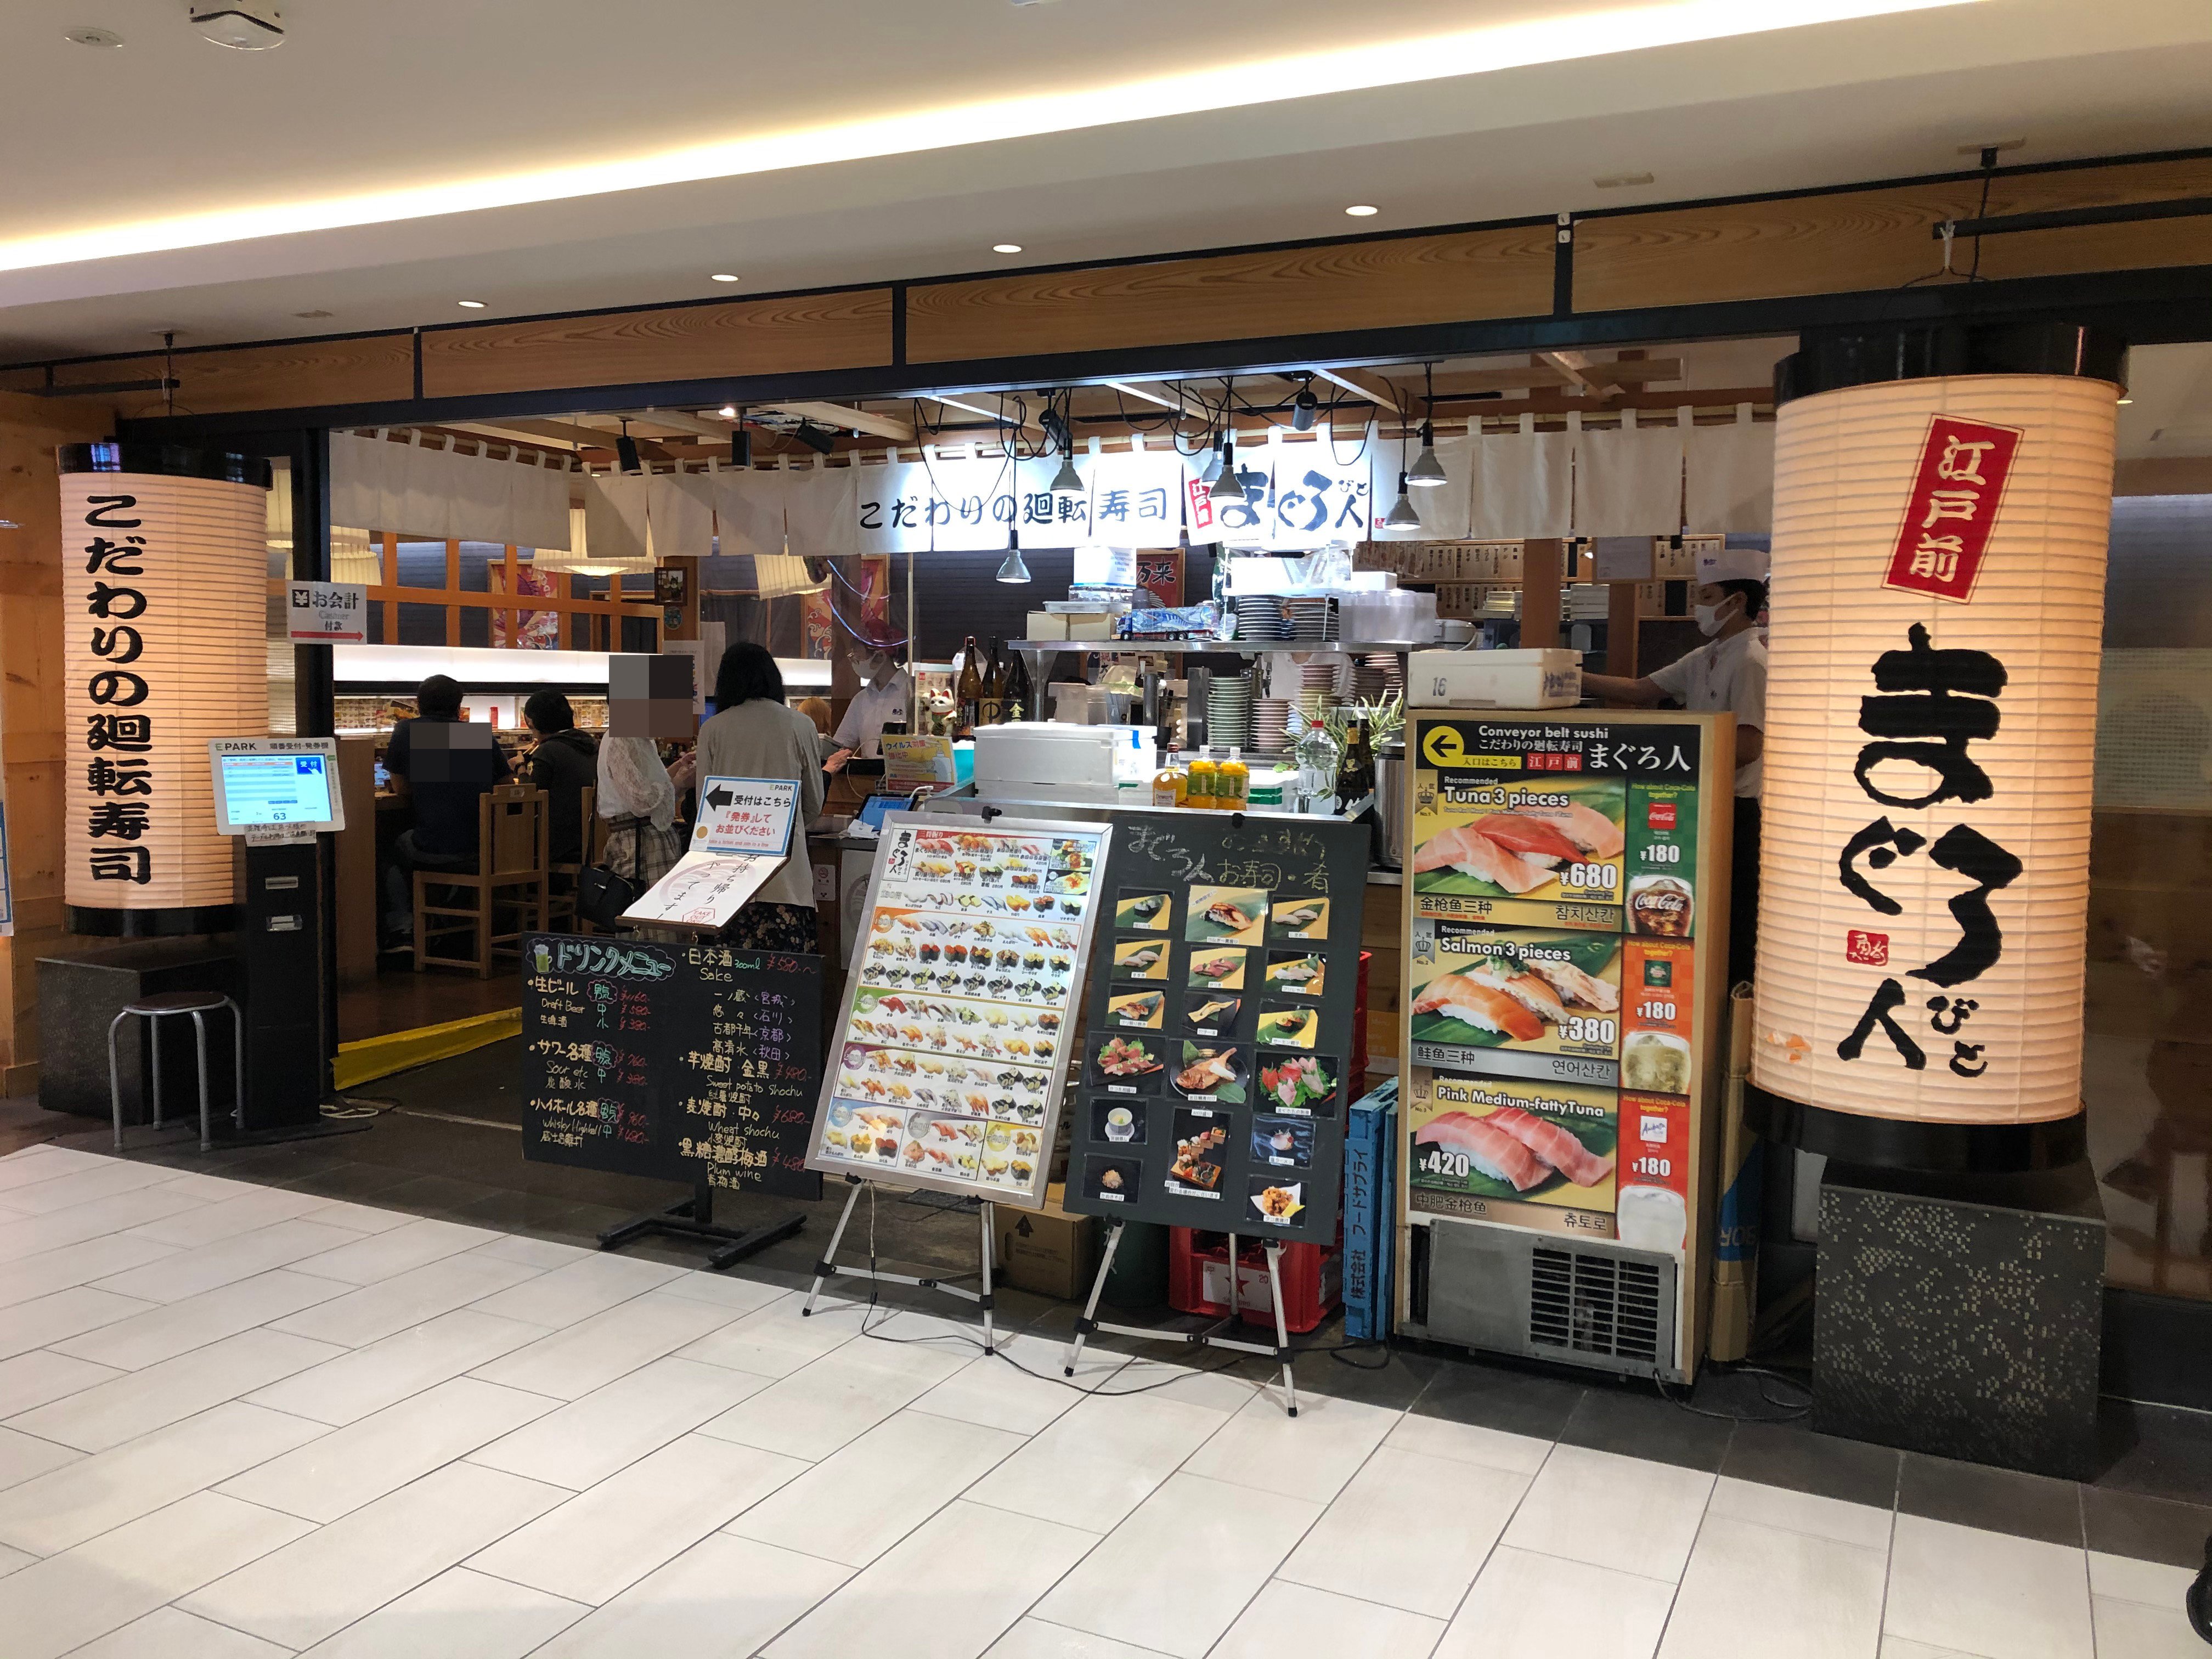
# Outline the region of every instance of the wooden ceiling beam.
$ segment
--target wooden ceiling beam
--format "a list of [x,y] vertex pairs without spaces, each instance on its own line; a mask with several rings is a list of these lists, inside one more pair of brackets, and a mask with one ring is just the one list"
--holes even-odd
[[915,444],[917,435],[911,422],[830,402],[792,401],[748,407],[751,414],[781,414],[803,419],[841,431],[858,431],[904,444]]

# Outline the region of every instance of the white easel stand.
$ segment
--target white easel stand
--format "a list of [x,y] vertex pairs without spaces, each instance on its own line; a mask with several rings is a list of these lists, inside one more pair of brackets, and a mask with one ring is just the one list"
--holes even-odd
[[1093,1332],[1105,1332],[1164,1343],[1179,1342],[1232,1350],[1271,1358],[1281,1364],[1287,1414],[1295,1419],[1298,1410],[1289,1347],[1279,1271],[1281,1242],[1269,1239],[1265,1244],[1276,1336],[1273,1346],[1224,1337],[1218,1333],[1239,1324],[1240,1254],[1238,1235],[1229,1233],[1229,1306],[1226,1316],[1200,1331],[1182,1333],[1100,1322],[1094,1316],[1127,1222],[1115,1221],[1083,1313],[1075,1322],[1075,1336],[1065,1362],[1064,1375],[1073,1378],[1086,1339]]
[[845,1175],[850,1191],[823,1257],[815,1264],[815,1276],[802,1310],[802,1317],[811,1316],[825,1280],[840,1276],[917,1286],[981,1304],[985,1354],[995,1352],[993,1286],[994,1272],[994,1204],[988,1199],[980,1200],[981,1289],[975,1291],[934,1279],[883,1271],[870,1267],[841,1267],[835,1262],[838,1249],[864,1187],[872,1184],[859,1175]]

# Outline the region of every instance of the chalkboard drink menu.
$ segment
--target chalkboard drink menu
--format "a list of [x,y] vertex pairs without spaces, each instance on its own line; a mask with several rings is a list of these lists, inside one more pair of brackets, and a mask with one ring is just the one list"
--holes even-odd
[[672,945],[542,933],[526,939],[523,991],[526,1158],[729,1189],[818,1199],[822,1180],[805,1168],[807,1131],[822,1075],[817,1052],[821,959],[746,951],[714,943]]
[[1335,1242],[1347,1110],[1362,1081],[1346,1075],[1352,1041],[1370,832],[1365,826],[1317,818],[1180,813],[1121,813],[1099,888],[1091,997],[1065,1208],[1078,1212],[1303,1242]]

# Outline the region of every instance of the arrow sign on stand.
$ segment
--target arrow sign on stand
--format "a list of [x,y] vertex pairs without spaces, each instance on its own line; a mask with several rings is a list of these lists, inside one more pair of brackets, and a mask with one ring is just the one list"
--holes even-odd
[[795,780],[711,776],[700,780],[701,817],[692,836],[691,851],[720,854],[743,854],[781,859],[790,854],[800,787]]

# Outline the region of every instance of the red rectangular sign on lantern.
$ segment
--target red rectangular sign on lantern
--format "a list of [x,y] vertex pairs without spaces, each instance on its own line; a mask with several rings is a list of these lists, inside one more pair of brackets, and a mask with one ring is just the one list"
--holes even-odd
[[1919,465],[1884,584],[1887,588],[1918,592],[1959,602],[1969,600],[2002,501],[2005,483],[2022,435],[2021,429],[1940,416],[1931,417]]

